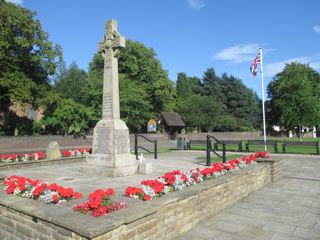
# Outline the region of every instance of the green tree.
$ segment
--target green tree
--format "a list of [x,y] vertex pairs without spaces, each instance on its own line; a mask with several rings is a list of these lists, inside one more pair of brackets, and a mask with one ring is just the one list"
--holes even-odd
[[144,128],[146,126],[147,120],[153,117],[151,114],[151,105],[148,99],[147,93],[141,83],[128,79],[125,75],[121,74],[120,77],[120,110],[121,118],[126,122],[129,129],[134,132],[141,132]]
[[212,68],[210,68],[205,71],[202,81],[203,85],[203,94],[207,96],[214,96],[221,99],[222,97],[222,95],[220,87],[220,77],[219,77],[215,74],[215,70]]
[[36,106],[38,98],[44,96],[49,89],[49,77],[55,73],[58,58],[61,57],[61,50],[59,46],[55,45],[48,40],[48,34],[44,32],[39,21],[34,18],[36,14],[29,10],[18,6],[14,4],[0,1],[0,91],[0,106],[5,107],[12,103],[31,103]]
[[260,125],[260,112],[258,104],[258,99],[256,94],[252,90],[247,88],[242,82],[241,79],[231,75],[229,76],[225,73],[221,75],[220,87],[222,95],[222,102],[226,105],[228,114],[233,116],[236,120],[238,125],[238,129],[242,130],[246,130],[259,127]]
[[92,60],[89,64],[89,70],[87,75],[86,84],[82,91],[83,104],[87,107],[91,108],[92,115],[96,122],[100,119],[101,119],[102,113],[102,98],[103,90],[102,92],[103,86],[103,73],[104,61],[101,55],[102,54],[95,53]]
[[268,103],[268,114],[272,124],[276,124],[284,127],[288,129],[297,129],[301,131],[302,126],[319,126],[320,118],[320,75],[308,65],[295,62],[286,65],[284,69],[274,77],[267,87],[268,95],[270,99]]
[[[141,131],[149,118],[157,118],[161,111],[168,111],[174,108],[173,100],[175,96],[175,92],[173,88],[173,83],[169,80],[167,71],[163,69],[160,62],[156,57],[154,50],[146,47],[140,43],[128,40],[125,48],[121,51],[119,59],[120,110],[121,116],[127,124],[131,131]],[[103,57],[97,52],[90,63],[87,81],[85,89],[82,93],[86,106],[92,108],[93,115],[101,117],[102,90],[103,82]]]
[[94,123],[92,120],[92,114],[89,108],[84,107],[82,104],[78,103],[71,99],[66,99],[62,98],[57,94],[51,93],[47,98],[43,100],[42,104],[46,106],[43,119],[39,122],[34,124],[38,132],[44,134],[72,135],[76,135],[87,134],[94,127]]
[[184,102],[178,107],[178,111],[188,127],[194,128],[198,128],[199,131],[204,131],[221,130],[224,119],[225,113],[225,107],[222,102],[215,97],[209,96],[193,95]]
[[126,43],[126,47],[121,53],[119,59],[119,72],[123,74],[132,81],[136,81],[140,83],[145,83],[143,86],[149,97],[148,98],[150,103],[152,107],[151,112],[154,117],[157,117],[161,111],[167,111],[171,110],[171,104],[170,102],[173,98],[173,83],[169,80],[168,76],[168,72],[162,68],[160,61],[156,57],[156,53],[152,48],[148,48],[141,43],[128,40]]
[[68,69],[64,69],[58,76],[53,88],[55,92],[59,93],[61,97],[66,98],[70,98],[74,100],[75,102],[79,102],[83,103],[84,101],[83,96],[82,98],[83,91],[86,85],[86,81],[87,75],[85,71],[81,69],[79,69],[77,65],[74,61]]
[[177,96],[183,99],[187,98],[192,95],[195,94],[200,86],[201,82],[199,78],[195,77],[188,77],[185,73],[181,72],[182,73],[178,73],[176,84],[176,86]]

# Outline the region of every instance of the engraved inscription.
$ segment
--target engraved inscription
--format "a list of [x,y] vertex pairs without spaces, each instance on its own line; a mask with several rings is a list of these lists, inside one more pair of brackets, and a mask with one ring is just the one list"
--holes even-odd
[[112,111],[113,113],[112,104],[112,96],[109,94],[104,94],[103,99],[103,108],[102,110],[103,114],[103,118],[106,119],[112,119]]
[[129,141],[129,134],[127,130],[121,129],[116,131],[116,150],[118,154],[124,154],[130,152],[130,145],[128,139]]
[[97,127],[96,130],[96,143],[94,147],[95,149],[95,153],[106,154],[110,154],[111,152],[111,141],[110,130],[109,130],[105,127]]

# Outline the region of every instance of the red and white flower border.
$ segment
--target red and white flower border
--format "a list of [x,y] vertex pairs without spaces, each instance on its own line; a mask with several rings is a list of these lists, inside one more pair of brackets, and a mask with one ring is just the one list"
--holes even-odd
[[75,199],[81,198],[83,196],[79,192],[75,192],[72,188],[65,188],[55,183],[49,184],[49,185],[41,180],[32,180],[28,178],[21,176],[17,176],[13,175],[5,179],[4,184],[5,185],[4,189],[7,194],[13,194],[15,195],[33,199],[47,204],[54,204],[63,202]]
[[[0,164],[3,163],[13,163],[22,162],[35,161],[39,160],[46,159],[47,155],[41,151],[39,152],[27,154],[0,154]],[[82,157],[89,153],[91,153],[91,148],[78,148],[80,149],[68,150],[61,150],[61,154],[63,158],[74,157]]]
[[141,181],[141,187],[136,187],[128,186],[125,191],[125,195],[129,197],[134,198],[140,199],[144,201],[148,201],[157,198],[170,192],[174,192],[210,179],[218,177],[237,170],[245,168],[251,165],[256,164],[256,159],[259,157],[264,158],[268,157],[268,152],[258,152],[249,156],[250,157],[245,156],[240,159],[236,159],[228,161],[225,163],[215,163],[208,167],[201,170],[199,168],[185,172],[178,170],[165,173],[164,175],[153,180],[147,180]]

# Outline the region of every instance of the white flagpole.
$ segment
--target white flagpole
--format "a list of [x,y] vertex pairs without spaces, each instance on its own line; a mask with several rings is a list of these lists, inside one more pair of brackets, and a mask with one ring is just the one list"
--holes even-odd
[[263,68],[263,61],[262,48],[260,48],[259,51],[260,55],[260,59],[261,77],[261,86],[262,98],[262,102],[263,118],[263,126],[264,138],[265,146],[264,144],[265,151],[267,151],[266,138],[266,130],[265,113],[265,106],[264,101],[265,103],[264,94],[264,85]]

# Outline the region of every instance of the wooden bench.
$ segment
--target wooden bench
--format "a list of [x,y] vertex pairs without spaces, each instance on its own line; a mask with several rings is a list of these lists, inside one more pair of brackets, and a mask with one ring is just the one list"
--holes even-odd
[[227,148],[227,145],[238,145],[238,151],[241,152],[243,151],[242,146],[242,140],[220,140],[221,143],[215,142],[214,145],[214,150],[217,151],[218,151],[219,146],[218,148],[219,143],[221,146],[224,142]]
[[282,146],[282,153],[286,153],[286,147],[289,146],[307,147],[315,147],[316,151],[316,152],[319,156],[320,149],[319,145],[319,141],[311,142],[305,142],[289,141],[284,141],[283,145]]
[[191,149],[191,145],[201,146],[205,145],[203,146],[207,146],[207,140],[189,140],[189,142],[187,144],[187,149],[191,150],[189,149]]
[[246,151],[249,152],[250,150],[250,146],[254,145],[265,146],[263,145],[272,146],[274,147],[274,152],[277,153],[278,153],[278,151],[277,140],[267,140],[265,143],[264,140],[248,140],[246,144]]

